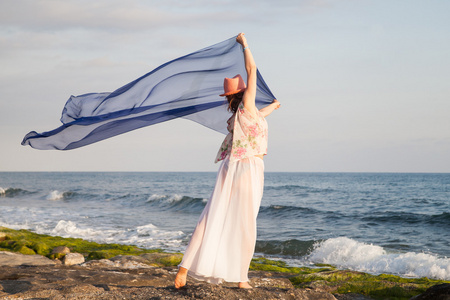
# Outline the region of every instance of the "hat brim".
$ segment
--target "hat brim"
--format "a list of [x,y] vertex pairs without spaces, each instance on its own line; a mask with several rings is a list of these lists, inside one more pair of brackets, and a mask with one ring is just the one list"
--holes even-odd
[[221,96],[226,96],[239,93],[244,91],[247,89],[245,88],[239,90],[233,91],[219,95],[219,96],[223,97]]

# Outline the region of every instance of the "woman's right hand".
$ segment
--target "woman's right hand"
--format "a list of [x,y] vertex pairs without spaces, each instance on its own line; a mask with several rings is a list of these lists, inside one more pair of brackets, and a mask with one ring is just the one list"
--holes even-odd
[[236,41],[244,47],[244,48],[248,46],[247,41],[245,37],[245,34],[243,33],[238,33],[240,34],[236,37]]

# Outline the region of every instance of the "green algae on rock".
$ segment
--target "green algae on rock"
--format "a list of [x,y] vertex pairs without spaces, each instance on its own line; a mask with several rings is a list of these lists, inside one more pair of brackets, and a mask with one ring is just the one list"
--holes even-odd
[[111,258],[117,255],[137,255],[145,253],[162,252],[162,249],[145,249],[134,246],[115,244],[101,244],[77,238],[65,238],[34,233],[27,230],[15,230],[3,227],[0,227],[0,232],[6,233],[5,234],[4,240],[0,242],[0,250],[19,252],[23,254],[39,254],[53,259],[62,258],[55,254],[51,254],[51,249],[60,246],[66,246],[73,252],[81,253],[82,254],[89,259]]
[[19,245],[15,247],[14,246],[14,251],[22,254],[29,255],[33,255],[37,253],[32,249],[31,249],[24,245]]
[[[359,272],[344,270],[338,270],[333,266],[325,264],[317,264],[313,267],[290,267],[284,262],[261,257],[251,260],[250,270],[286,273],[286,276],[296,288],[311,288],[316,291],[321,291],[336,294],[362,294],[375,299],[405,300],[422,293],[430,287],[442,283],[450,283],[449,281],[434,280],[426,278],[404,278],[388,274],[374,275]],[[96,259],[109,259],[123,255],[139,255],[141,262],[151,266],[166,267],[177,266],[181,261],[182,253],[165,253],[159,249],[143,249],[135,246],[114,244],[101,244],[80,239],[56,237],[47,235],[38,234],[25,230],[16,230],[0,227],[0,233],[4,233],[0,242],[0,250],[19,252],[23,254],[38,254],[51,257],[51,250],[58,246],[66,246],[73,252],[77,252],[82,254],[94,263]]]
[[317,273],[303,274],[290,278],[291,282],[297,287],[302,288],[313,288],[337,294],[355,293],[365,295],[375,299],[405,300],[422,293],[430,287],[437,284],[445,283],[449,283],[448,281],[434,280],[426,278],[405,278],[398,276],[385,274],[375,275],[360,272],[345,270],[336,270]]
[[361,294],[376,299],[401,300],[407,300],[426,291],[429,287],[443,283],[449,283],[448,281],[436,280],[425,278],[405,278],[398,276],[387,274],[373,275],[360,272],[345,270],[337,270],[334,266],[326,264],[317,264],[313,267],[291,267],[282,261],[271,260],[263,257],[251,260],[250,270],[291,273],[292,277],[289,278],[293,285],[298,288],[311,288],[314,290],[324,291],[335,294],[345,294],[349,293],[356,294]]
[[183,255],[182,253],[153,253],[149,254],[142,254],[141,257],[145,258],[148,262],[151,265],[168,267],[173,266],[178,266],[181,262]]
[[261,258],[256,258],[251,260],[250,270],[267,271],[288,273],[303,274],[318,273],[320,272],[336,270],[336,268],[330,265],[317,265],[313,268],[305,267],[292,267],[288,266],[286,262],[282,261],[271,260],[263,257],[259,257]]

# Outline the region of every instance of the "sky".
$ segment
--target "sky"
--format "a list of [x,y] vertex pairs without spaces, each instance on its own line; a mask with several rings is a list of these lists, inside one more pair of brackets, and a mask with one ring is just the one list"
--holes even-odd
[[59,127],[62,108],[70,96],[94,92],[110,92],[170,60],[224,40],[244,31],[260,72],[282,106],[267,118],[269,125],[269,147],[264,169],[269,172],[450,172],[450,17],[450,1],[424,0],[284,0],[272,1],[200,0],[196,1],[82,0],[0,0],[0,171],[215,171],[219,168],[214,159],[224,136],[189,120],[179,119],[140,129],[74,150],[37,150],[20,144],[25,134],[31,131],[43,132]]

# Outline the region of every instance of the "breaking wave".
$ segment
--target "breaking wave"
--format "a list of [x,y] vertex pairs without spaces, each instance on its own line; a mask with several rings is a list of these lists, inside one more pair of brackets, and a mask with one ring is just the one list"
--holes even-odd
[[0,187],[0,197],[6,197],[11,198],[24,195],[32,194],[35,192],[31,192],[20,188],[4,188]]
[[75,193],[69,191],[61,192],[57,190],[54,190],[50,192],[46,197],[47,200],[55,201],[59,200],[73,198],[71,197],[75,196]]
[[39,233],[65,237],[80,238],[101,243],[114,243],[134,245],[145,248],[156,248],[160,247],[165,249],[178,250],[183,242],[184,233],[181,231],[174,231],[164,230],[152,224],[148,224],[127,229],[118,229],[98,230],[78,224],[72,221],[60,220],[53,229],[41,229],[35,230]]
[[425,277],[443,280],[450,280],[450,258],[441,258],[433,254],[409,252],[405,253],[396,253],[390,252],[380,246],[359,242],[346,237],[339,237],[325,240],[316,244],[308,259],[315,263],[322,263],[334,265],[340,268],[344,268],[358,271],[378,274],[381,273],[387,273],[409,277]]
[[197,212],[202,211],[208,199],[200,198],[195,198],[187,196],[177,195],[179,194],[169,195],[165,195],[153,194],[148,198],[147,203],[158,206],[160,208],[177,211],[182,211]]

